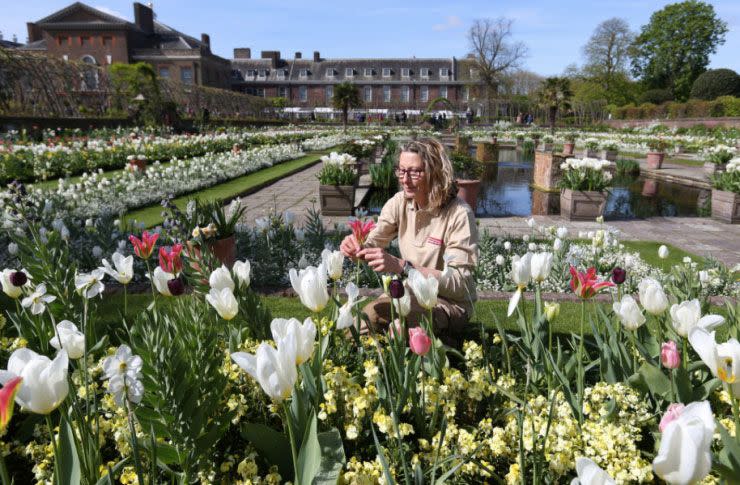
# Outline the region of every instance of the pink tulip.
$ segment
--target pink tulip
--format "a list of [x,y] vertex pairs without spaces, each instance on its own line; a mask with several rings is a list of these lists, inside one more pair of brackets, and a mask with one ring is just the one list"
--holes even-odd
[[399,319],[395,319],[394,321],[389,327],[388,331],[391,338],[395,338],[399,336],[403,337],[403,328]]
[[430,350],[432,343],[432,339],[427,334],[423,328],[419,327],[409,328],[409,346],[414,353],[420,356],[426,355]]
[[662,344],[661,351],[661,362],[664,367],[670,369],[674,369],[679,367],[681,359],[680,353],[678,350],[675,342],[671,340]]
[[148,259],[152,253],[159,235],[158,233],[149,233],[148,231],[144,231],[141,239],[132,234],[128,237],[134,247],[134,251],[137,256],[142,259]]
[[680,417],[685,407],[685,405],[681,403],[672,403],[668,408],[666,412],[663,416],[659,424],[659,429],[662,433],[666,427],[672,422]]

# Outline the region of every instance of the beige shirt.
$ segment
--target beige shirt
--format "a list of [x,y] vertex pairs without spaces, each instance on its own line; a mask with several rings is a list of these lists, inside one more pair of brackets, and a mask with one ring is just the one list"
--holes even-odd
[[473,302],[477,299],[474,280],[472,272],[478,261],[478,233],[474,214],[468,205],[458,198],[454,199],[441,209],[419,209],[413,200],[405,198],[403,191],[399,191],[383,207],[375,228],[368,236],[364,246],[386,248],[394,238],[398,237],[401,257],[417,267],[433,268],[442,271],[444,267],[444,256],[448,255],[450,270],[440,278],[439,296],[463,307],[471,316],[473,308]]

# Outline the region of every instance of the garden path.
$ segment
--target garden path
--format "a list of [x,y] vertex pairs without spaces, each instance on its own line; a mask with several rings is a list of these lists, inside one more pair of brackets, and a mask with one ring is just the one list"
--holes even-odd
[[[648,219],[624,221],[607,221],[607,224],[621,231],[624,239],[666,242],[689,252],[702,256],[710,255],[731,267],[740,264],[740,225],[725,224],[708,218],[688,217],[653,217]],[[318,210],[318,181],[315,176],[321,168],[321,163],[308,168],[241,199],[247,207],[247,223],[253,223],[256,218],[263,216],[272,211],[278,212],[291,211],[296,217],[296,224],[301,225],[305,216],[314,201]],[[479,218],[480,229],[487,228],[495,233],[517,236],[532,233],[526,223],[526,217],[505,217],[503,218]],[[577,235],[580,231],[599,230],[599,224],[592,222],[568,221],[558,216],[533,216],[539,226],[557,225],[567,227],[572,235]],[[346,217],[324,217],[325,226],[332,227],[334,223],[345,223]]]

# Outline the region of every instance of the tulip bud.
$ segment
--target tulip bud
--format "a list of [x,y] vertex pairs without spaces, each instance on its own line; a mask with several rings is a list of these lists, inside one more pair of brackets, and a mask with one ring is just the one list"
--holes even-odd
[[661,245],[658,250],[658,254],[661,259],[665,259],[668,258],[669,254],[669,250],[668,249],[665,245]]
[[173,278],[167,282],[167,286],[172,296],[178,296],[183,294],[185,290],[185,286],[181,278]]
[[391,298],[398,299],[402,298],[404,296],[405,292],[404,286],[402,281],[398,279],[392,279],[389,284],[389,293]]
[[681,359],[680,353],[677,347],[675,342],[671,340],[662,344],[661,349],[661,362],[664,367],[670,369],[675,369],[679,367]]
[[385,294],[389,294],[389,285],[392,280],[391,276],[386,274],[381,277],[382,284],[383,288]]
[[552,322],[559,315],[560,311],[560,303],[545,302],[544,311],[546,318],[547,322]]
[[420,356],[426,355],[429,351],[431,347],[432,341],[423,328],[419,327],[409,328],[409,345],[413,353]]
[[21,287],[27,283],[28,279],[27,275],[22,271],[18,271],[11,273],[10,278],[9,276],[10,281],[13,285],[17,287]]
[[615,267],[612,271],[612,280],[615,284],[620,285],[624,283],[626,279],[626,270],[620,267]]

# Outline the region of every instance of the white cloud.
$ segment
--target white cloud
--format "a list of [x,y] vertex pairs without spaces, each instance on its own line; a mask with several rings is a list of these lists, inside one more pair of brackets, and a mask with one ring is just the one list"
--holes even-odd
[[124,20],[128,20],[127,16],[117,11],[105,6],[93,6],[92,8],[113,16],[120,18]]
[[456,15],[446,16],[446,22],[439,24],[434,24],[432,28],[435,31],[444,31],[457,28],[462,26],[462,20]]

